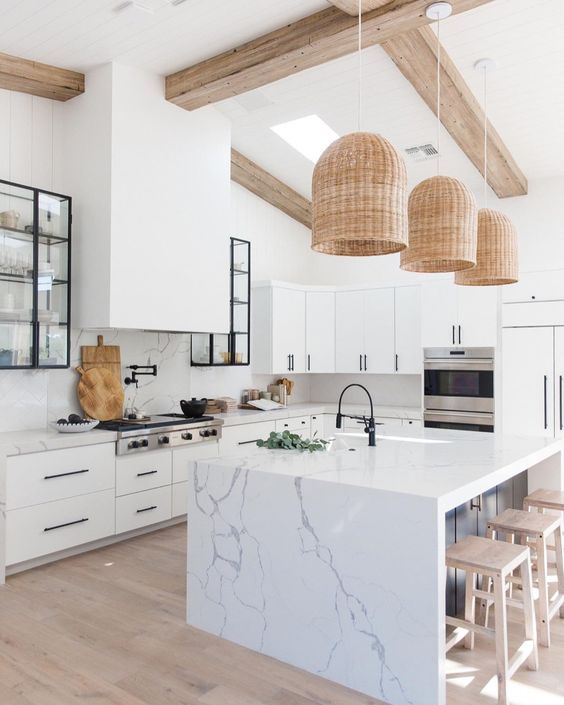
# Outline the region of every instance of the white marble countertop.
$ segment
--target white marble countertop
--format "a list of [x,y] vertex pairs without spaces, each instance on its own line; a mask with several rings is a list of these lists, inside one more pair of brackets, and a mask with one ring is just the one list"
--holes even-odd
[[[291,404],[284,408],[272,411],[249,410],[241,409],[235,412],[214,415],[215,417],[223,420],[225,426],[240,425],[259,421],[278,420],[302,415],[327,414],[337,414],[337,402],[303,402],[301,403]],[[404,418],[418,420],[422,418],[421,408],[415,407],[374,405],[374,413],[376,417],[391,418]],[[356,404],[342,404],[344,413],[363,415],[369,413],[369,406]]]
[[5,432],[0,433],[0,450],[4,455],[9,456],[68,448],[92,445],[103,443],[115,442],[118,435],[114,432],[94,429],[83,433],[60,433],[53,429],[39,429]]
[[545,438],[510,437],[497,434],[405,427],[398,427],[397,431],[377,437],[377,447],[368,448],[365,434],[338,434],[341,438],[355,448],[325,452],[305,453],[266,450],[245,459],[229,458],[207,461],[211,466],[228,467],[240,467],[243,462],[245,468],[286,476],[301,477],[332,483],[429,498],[437,501],[442,511],[448,511],[562,450],[564,442]]
[[[50,428],[0,432],[0,452],[7,456],[91,445],[116,441],[118,435],[114,432],[94,429],[83,433],[60,433]],[[282,409],[268,412],[257,410],[241,410],[227,414],[216,414],[215,418],[223,420],[225,426],[238,425],[263,421],[291,418],[295,416],[328,413],[336,413],[337,403],[324,403],[308,402],[290,405]],[[421,410],[411,407],[393,407],[375,406],[375,415],[381,417],[421,419]],[[356,414],[368,413],[368,409],[361,405],[350,405],[342,405],[346,413]]]

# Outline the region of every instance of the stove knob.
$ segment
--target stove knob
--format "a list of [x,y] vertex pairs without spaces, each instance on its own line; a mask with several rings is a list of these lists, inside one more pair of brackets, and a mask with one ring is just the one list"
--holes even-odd
[[206,429],[207,430],[202,430],[200,431],[200,435],[207,438],[208,437],[210,436],[210,431]]
[[192,440],[193,437],[191,433],[187,432],[183,432],[181,435],[182,439],[185,440]]
[[148,447],[149,443],[148,439],[142,439],[140,442],[140,446],[143,447]]
[[217,436],[217,429],[212,429],[211,432],[211,436]]
[[170,440],[168,436],[160,436],[159,439],[159,444],[169,444],[169,440]]
[[130,441],[128,444],[128,449],[135,449],[139,448],[139,442],[135,440],[134,441]]

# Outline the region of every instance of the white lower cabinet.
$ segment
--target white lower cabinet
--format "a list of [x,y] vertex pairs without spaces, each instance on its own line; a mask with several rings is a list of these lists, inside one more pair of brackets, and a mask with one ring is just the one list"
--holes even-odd
[[116,497],[172,484],[172,451],[156,450],[158,451],[139,453],[123,457],[118,457],[116,461]]
[[326,415],[320,414],[316,415],[312,415],[310,418],[310,433],[312,438],[325,438],[324,417]]
[[190,464],[196,460],[202,460],[219,457],[219,442],[209,443],[210,442],[199,445],[189,446],[182,448],[174,449],[172,463],[172,483],[186,482],[189,477],[189,470]]
[[257,439],[266,439],[272,431],[275,431],[275,421],[266,421],[227,427],[222,429],[222,437],[219,442],[219,456],[238,456],[254,454],[260,450],[256,445]]
[[86,448],[74,448],[9,457],[7,463],[6,487],[7,505],[8,510],[34,505],[112,488],[115,481],[115,446],[111,443],[90,446]]
[[310,416],[293,417],[281,420],[275,422],[275,431],[278,432],[289,431],[293,433],[299,433],[305,436],[309,437],[311,430]]
[[115,531],[114,516],[114,488],[108,490],[12,510],[6,513],[6,564],[11,565],[113,535]]
[[402,422],[402,426],[423,427],[423,423],[422,420],[416,419],[403,419]]
[[172,499],[170,485],[123,496],[116,498],[115,514],[116,518],[116,533],[118,534],[170,519],[172,515],[171,503]]
[[188,481],[180,482],[172,484],[172,516],[173,518],[188,514],[187,513],[188,495]]

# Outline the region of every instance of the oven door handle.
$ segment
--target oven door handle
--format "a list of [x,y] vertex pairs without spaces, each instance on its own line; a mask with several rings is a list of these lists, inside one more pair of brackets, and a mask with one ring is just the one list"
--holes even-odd
[[493,361],[489,360],[465,359],[461,359],[455,360],[451,358],[442,360],[424,360],[424,370],[437,371],[455,371],[459,372],[470,371],[476,371],[493,372],[494,368]]
[[424,421],[430,421],[473,424],[477,425],[494,426],[494,414],[485,412],[472,412],[450,411],[444,411],[435,410],[431,411],[424,411]]

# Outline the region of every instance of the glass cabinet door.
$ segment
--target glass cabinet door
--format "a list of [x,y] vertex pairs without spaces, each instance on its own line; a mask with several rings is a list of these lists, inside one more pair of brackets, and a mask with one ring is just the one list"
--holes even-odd
[[33,367],[34,319],[34,191],[17,185],[0,182],[0,368],[24,368]]
[[68,366],[69,293],[69,245],[70,223],[70,198],[40,191],[38,195],[37,214],[37,252],[36,275],[37,309],[37,366],[42,367]]

